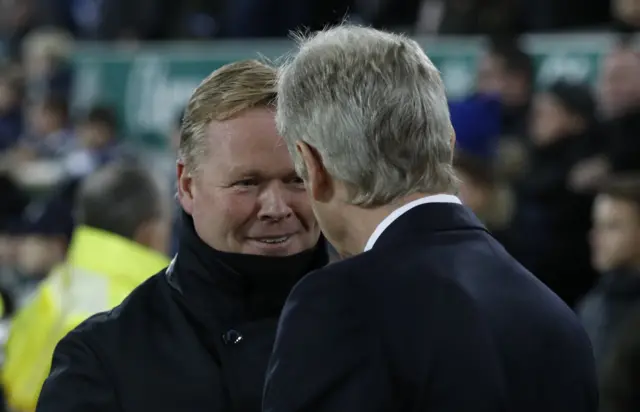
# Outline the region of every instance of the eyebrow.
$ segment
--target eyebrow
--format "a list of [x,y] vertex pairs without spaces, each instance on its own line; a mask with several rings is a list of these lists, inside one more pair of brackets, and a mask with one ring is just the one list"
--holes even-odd
[[[231,174],[237,179],[248,178],[259,178],[263,179],[265,178],[269,178],[269,176],[259,170],[255,169],[247,169],[249,170],[235,172]],[[299,177],[295,171],[292,171],[283,177],[286,179],[289,179]]]

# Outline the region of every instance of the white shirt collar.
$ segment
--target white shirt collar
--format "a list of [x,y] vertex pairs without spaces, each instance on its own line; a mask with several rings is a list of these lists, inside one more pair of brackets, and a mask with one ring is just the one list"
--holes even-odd
[[384,219],[376,228],[368,240],[364,250],[365,252],[370,250],[381,235],[392,223],[402,215],[415,207],[428,203],[449,203],[462,204],[459,198],[453,195],[443,194],[437,194],[424,197],[410,202],[395,210]]

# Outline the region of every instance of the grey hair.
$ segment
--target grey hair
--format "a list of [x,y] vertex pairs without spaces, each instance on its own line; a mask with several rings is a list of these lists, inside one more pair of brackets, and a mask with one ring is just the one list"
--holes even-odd
[[121,162],[116,162],[100,169],[89,176],[82,182],[76,200],[76,217],[77,223],[106,231],[132,240],[142,225],[159,219],[168,218],[170,211],[170,194],[160,186],[160,182],[147,170],[140,165]]
[[318,32],[310,37],[297,36],[298,49],[295,55],[283,63],[279,71],[276,125],[289,147],[298,175],[307,178],[305,167],[295,148],[296,141],[302,140],[316,150],[329,174],[344,183],[349,193],[348,203],[364,207],[374,207],[391,203],[414,193],[440,193],[455,192],[458,182],[453,167],[452,129],[444,85],[437,69],[416,42],[404,36],[352,25],[344,25]]

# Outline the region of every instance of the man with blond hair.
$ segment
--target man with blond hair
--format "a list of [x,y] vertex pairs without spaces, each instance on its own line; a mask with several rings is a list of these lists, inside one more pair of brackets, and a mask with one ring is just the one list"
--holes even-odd
[[229,64],[212,73],[195,91],[186,109],[181,130],[177,171],[178,199],[183,211],[179,250],[169,267],[142,284],[116,309],[90,318],[64,338],[55,350],[51,372],[43,387],[37,408],[37,412],[170,411],[259,411],[264,377],[281,309],[293,285],[305,274],[326,264],[327,254],[302,183],[296,174],[285,144],[276,132],[274,116],[276,72],[271,66],[252,60]]
[[593,412],[597,410],[596,379],[589,340],[572,311],[555,295],[514,260],[455,195],[457,182],[452,166],[454,139],[443,83],[438,72],[416,42],[405,37],[361,27],[340,26],[301,40],[298,53],[283,67],[279,78],[277,125],[289,147],[323,233],[343,256],[352,256],[303,277],[290,294],[282,314],[266,380],[263,407],[264,412],[412,411],[439,412]]

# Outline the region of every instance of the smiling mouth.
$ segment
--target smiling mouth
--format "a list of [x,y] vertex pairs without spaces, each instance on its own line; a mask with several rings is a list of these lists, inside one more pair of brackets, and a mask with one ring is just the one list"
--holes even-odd
[[276,245],[284,243],[289,240],[292,236],[293,235],[283,235],[285,236],[273,237],[268,237],[252,238],[252,240],[269,245]]

